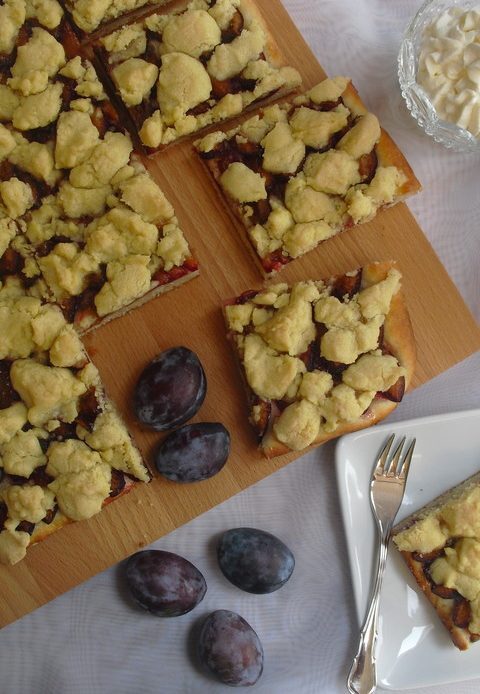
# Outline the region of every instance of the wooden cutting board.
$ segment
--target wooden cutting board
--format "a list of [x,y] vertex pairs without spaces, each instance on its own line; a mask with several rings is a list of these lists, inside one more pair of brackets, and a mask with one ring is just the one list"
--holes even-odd
[[[232,434],[232,453],[226,466],[214,479],[183,486],[157,477],[148,485],[140,484],[130,493],[116,500],[91,520],[70,525],[28,551],[27,559],[13,567],[0,566],[0,626],[10,623],[292,461],[298,453],[268,461],[261,457],[247,422],[246,402],[234,359],[226,342],[220,306],[224,300],[250,288],[259,288],[263,281],[240,237],[239,229],[228,215],[201,163],[192,155],[189,141],[160,154],[152,165],[166,194],[175,206],[180,221],[201,265],[200,277],[109,324],[86,338],[87,346],[111,397],[115,400],[148,462],[161,436],[140,430],[130,414],[131,391],[142,368],[159,352],[174,345],[186,345],[199,355],[208,378],[208,395],[195,421],[222,421]],[[413,386],[421,385],[480,348],[480,331],[458,292],[407,207],[402,204],[381,213],[374,221],[338,236],[292,264],[280,274],[282,280],[290,282],[306,278],[317,279],[356,268],[373,260],[396,259],[405,278],[403,283],[417,341],[418,365]],[[301,72],[306,89],[326,76],[299,34],[279,0],[257,0],[287,60]]]

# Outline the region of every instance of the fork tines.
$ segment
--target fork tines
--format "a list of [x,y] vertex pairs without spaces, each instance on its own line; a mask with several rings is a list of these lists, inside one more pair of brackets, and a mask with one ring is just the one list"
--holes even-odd
[[401,479],[406,479],[408,473],[414,450],[416,439],[413,439],[402,461],[401,460],[401,454],[407,437],[403,437],[397,447],[391,459],[389,461],[389,454],[395,438],[395,434],[391,434],[379,455],[374,470],[374,474],[386,477],[397,477]]

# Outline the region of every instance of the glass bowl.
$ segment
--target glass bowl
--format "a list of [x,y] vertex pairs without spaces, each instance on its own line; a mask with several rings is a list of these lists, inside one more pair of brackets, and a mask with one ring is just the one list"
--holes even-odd
[[442,13],[454,6],[467,10],[480,7],[480,0],[427,0],[420,8],[408,27],[402,41],[398,58],[398,74],[402,95],[410,112],[422,129],[437,142],[457,152],[473,152],[480,153],[480,140],[466,130],[453,123],[448,122],[439,118],[425,91],[417,84],[416,79],[423,32],[426,26]]

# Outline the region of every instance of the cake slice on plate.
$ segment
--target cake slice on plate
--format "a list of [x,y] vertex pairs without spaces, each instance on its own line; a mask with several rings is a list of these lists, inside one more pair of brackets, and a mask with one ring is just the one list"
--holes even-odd
[[474,642],[480,639],[480,473],[476,473],[459,485],[449,490],[404,520],[393,529],[393,541],[424,594],[433,606],[449,633],[456,647],[464,651]]

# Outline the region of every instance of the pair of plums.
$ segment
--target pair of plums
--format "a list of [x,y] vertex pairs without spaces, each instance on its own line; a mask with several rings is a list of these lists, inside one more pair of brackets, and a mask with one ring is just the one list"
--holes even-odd
[[161,353],[144,369],[137,382],[134,392],[133,405],[136,416],[142,424],[157,431],[168,431],[174,429],[165,439],[155,453],[155,464],[159,472],[169,479],[179,482],[191,482],[204,480],[218,473],[226,463],[230,450],[230,434],[223,424],[216,422],[205,422],[186,424],[199,410],[205,398],[207,387],[206,375],[198,356],[187,347],[174,347]]

